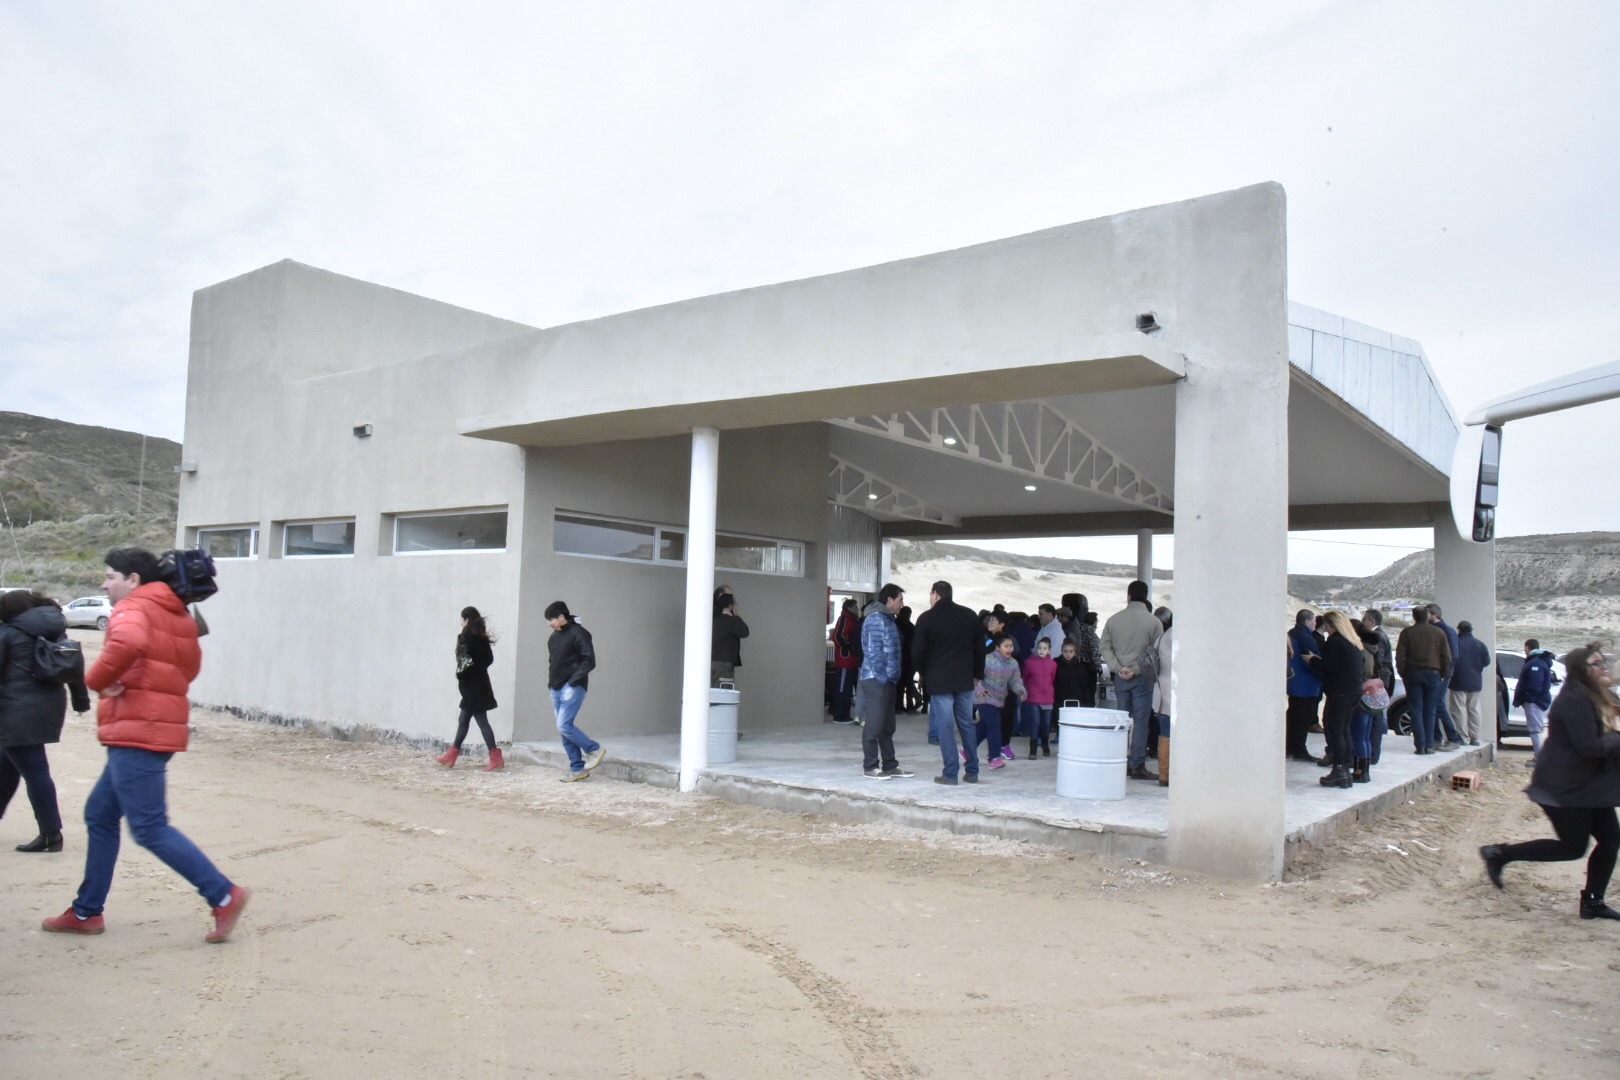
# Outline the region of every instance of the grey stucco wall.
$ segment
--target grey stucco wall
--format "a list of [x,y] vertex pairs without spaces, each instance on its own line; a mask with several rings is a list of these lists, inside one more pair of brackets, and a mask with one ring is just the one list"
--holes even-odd
[[[688,506],[690,442],[689,436],[528,451],[524,505],[526,542],[519,593],[523,620],[517,645],[519,662],[517,738],[546,740],[556,738],[546,685],[548,626],[541,613],[550,600],[562,599],[593,635],[600,665],[579,723],[595,737],[679,730],[685,568],[579,557],[552,551],[552,521],[559,509],[684,527]],[[720,447],[718,529],[804,542],[807,574],[800,578],[717,570],[716,582],[732,584],[752,634],[743,644],[741,721],[747,731],[821,722],[824,651],[826,504],[827,427],[819,423],[723,433]]]
[[[199,470],[182,478],[179,521],[182,543],[206,526],[255,525],[261,530],[259,558],[220,563],[221,592],[206,608],[214,632],[204,640],[204,667],[192,690],[197,701],[348,730],[374,729],[415,738],[449,737],[458,700],[451,656],[461,606],[479,605],[498,629],[514,629],[522,532],[523,452],[514,447],[474,442],[454,433],[456,411],[498,390],[486,368],[454,356],[421,356],[484,342],[524,329],[512,323],[285,261],[197,292],[193,307],[185,455]],[[384,555],[386,514],[500,505],[509,508],[508,549],[500,554]],[[330,559],[279,559],[279,523],[289,520],[352,517],[356,523],[355,556]],[[493,680],[504,708],[491,717],[499,733],[510,732],[514,674],[510,656],[498,650]],[[356,439],[351,429],[364,421],[376,425],[370,438]]]

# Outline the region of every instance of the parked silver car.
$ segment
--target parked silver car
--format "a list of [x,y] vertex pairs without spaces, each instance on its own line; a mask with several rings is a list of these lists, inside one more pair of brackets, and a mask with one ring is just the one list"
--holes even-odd
[[[1497,743],[1508,737],[1528,738],[1527,722],[1522,709],[1511,705],[1518,677],[1526,659],[1521,653],[1497,651],[1496,658],[1498,704],[1497,717]],[[1411,736],[1412,730],[1403,681],[1397,676],[1388,716],[1390,731],[1395,734]],[[1554,660],[1552,674],[1553,696],[1565,677],[1565,669],[1561,661]]]
[[106,630],[113,607],[111,600],[104,596],[92,596],[74,600],[63,608],[68,627],[93,628],[100,630]]

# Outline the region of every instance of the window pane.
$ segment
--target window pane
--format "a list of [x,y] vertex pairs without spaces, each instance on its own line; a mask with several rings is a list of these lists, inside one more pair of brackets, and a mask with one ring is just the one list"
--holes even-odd
[[777,542],[768,541],[718,534],[716,540],[715,565],[717,569],[729,569],[773,573],[777,571]]
[[554,521],[554,550],[563,553],[649,561],[653,560],[655,533],[654,526],[600,520],[557,514]]
[[507,512],[500,511],[464,514],[396,518],[395,552],[502,550],[506,548]]
[[198,546],[213,558],[249,558],[256,554],[253,534],[256,530],[249,528],[198,530]]
[[779,572],[786,575],[803,576],[803,549],[801,545],[783,543],[779,550]]
[[284,556],[353,555],[355,522],[350,521],[291,524],[285,526]]
[[659,557],[661,561],[681,562],[685,561],[685,534],[669,530],[660,530],[659,547]]

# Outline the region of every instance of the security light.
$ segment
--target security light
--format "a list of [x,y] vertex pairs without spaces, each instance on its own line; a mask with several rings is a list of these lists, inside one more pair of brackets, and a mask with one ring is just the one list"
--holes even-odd
[[1145,334],[1151,334],[1161,329],[1154,312],[1139,313],[1136,317],[1136,329]]
[[373,432],[373,425],[368,423],[366,424],[356,425],[353,429],[353,435],[358,438],[363,438],[371,436]]
[[178,474],[195,474],[198,470],[197,462],[189,462],[183,461],[174,467],[174,472]]

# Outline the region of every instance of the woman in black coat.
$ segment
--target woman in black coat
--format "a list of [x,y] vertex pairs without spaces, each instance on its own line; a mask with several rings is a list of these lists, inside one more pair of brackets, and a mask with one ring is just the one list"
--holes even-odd
[[1308,660],[1311,671],[1321,678],[1325,698],[1323,723],[1333,770],[1319,781],[1323,786],[1349,788],[1353,785],[1355,773],[1352,767],[1353,755],[1351,735],[1354,715],[1362,693],[1364,652],[1360,639],[1342,612],[1329,612],[1326,621],[1331,632],[1321,646],[1321,655]]
[[456,672],[460,693],[460,711],[454,743],[444,754],[435,759],[441,765],[453,767],[460,755],[462,746],[468,734],[470,720],[475,720],[488,749],[489,761],[483,771],[495,771],[504,768],[504,759],[487,718],[487,712],[497,707],[488,672],[493,663],[492,638],[478,609],[469,605],[461,610],[462,630],[456,645]]
[[1596,843],[1587,862],[1586,886],[1580,897],[1579,914],[1582,919],[1619,919],[1620,912],[1607,905],[1604,897],[1620,851],[1620,823],[1615,808],[1620,805],[1620,702],[1613,689],[1615,673],[1610,660],[1595,643],[1571,651],[1564,659],[1567,681],[1547,714],[1546,739],[1536,761],[1527,796],[1543,808],[1558,837],[1508,845],[1488,845],[1479,849],[1491,882],[1501,890],[1503,867],[1514,861],[1573,861],[1585,854],[1589,837]]
[[5,812],[21,781],[25,786],[40,832],[32,842],[17,846],[19,852],[59,852],[63,849],[62,824],[45,746],[60,741],[69,695],[75,712],[84,713],[91,707],[81,672],[66,684],[41,681],[33,676],[33,655],[37,639],[55,641],[65,638],[66,625],[64,615],[52,599],[18,589],[0,596],[0,816]]

